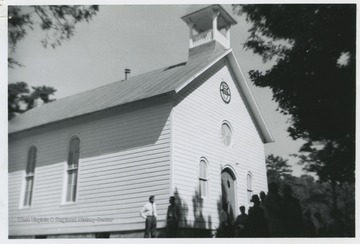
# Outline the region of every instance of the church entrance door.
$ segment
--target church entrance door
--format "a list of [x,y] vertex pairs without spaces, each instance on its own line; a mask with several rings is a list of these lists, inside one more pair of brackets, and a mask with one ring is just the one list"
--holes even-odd
[[236,194],[235,196],[236,190],[236,181],[235,177],[233,173],[230,169],[226,169],[222,171],[221,177],[222,197],[222,204],[228,204],[227,209],[231,223],[235,220],[236,214]]

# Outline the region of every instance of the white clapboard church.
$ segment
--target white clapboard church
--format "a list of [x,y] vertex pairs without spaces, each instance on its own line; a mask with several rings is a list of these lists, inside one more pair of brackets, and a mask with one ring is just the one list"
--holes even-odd
[[272,138],[230,46],[230,27],[237,22],[222,5],[195,5],[181,18],[189,26],[189,56],[186,62],[174,65],[110,84],[37,107],[9,121],[9,237],[14,238],[132,237],[143,237],[144,221],[138,213],[150,196],[155,194],[158,212],[157,224],[160,237],[164,227],[169,196],[174,195],[181,209],[180,232],[185,236],[208,236],[219,227],[219,217],[222,204],[226,203],[232,219],[239,213],[238,207],[244,205],[248,207],[251,194],[267,190],[264,144],[271,142]]

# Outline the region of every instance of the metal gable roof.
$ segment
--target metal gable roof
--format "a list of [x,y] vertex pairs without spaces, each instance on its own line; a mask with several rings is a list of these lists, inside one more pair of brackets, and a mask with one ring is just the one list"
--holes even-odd
[[272,136],[268,128],[252,93],[248,85],[231,48],[221,52],[215,49],[212,53],[206,52],[199,54],[191,55],[187,63],[182,63],[136,76],[126,80],[113,83],[52,102],[30,110],[20,115],[9,121],[9,134],[29,129],[43,125],[71,118],[104,110],[110,108],[171,92],[178,93],[186,87],[197,77],[207,70],[216,63],[225,57],[232,71],[244,97],[245,104],[250,114],[262,140],[265,143],[273,142]]
[[136,101],[175,91],[185,83],[194,78],[200,71],[203,72],[205,68],[230,52],[226,51],[219,55],[204,55],[203,58],[198,58],[194,61],[171,66],[166,68],[160,69],[133,77],[127,80],[119,81],[71,96],[57,100],[53,102],[37,107],[17,116],[13,119],[9,121],[9,134],[54,122],[78,116],[95,112]]

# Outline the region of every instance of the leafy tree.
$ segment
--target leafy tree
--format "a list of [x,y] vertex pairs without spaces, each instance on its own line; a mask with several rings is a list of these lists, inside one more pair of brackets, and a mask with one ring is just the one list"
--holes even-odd
[[[297,177],[292,175],[286,160],[274,155],[269,155],[266,160],[267,166],[268,182],[276,182],[279,186],[281,191],[286,184],[291,187],[293,191],[293,196],[299,199],[303,212],[309,209],[313,214],[317,212],[321,214],[321,215],[327,223],[331,220],[330,213],[334,207],[332,189],[333,187],[331,183],[325,182],[315,181],[314,177],[308,175],[304,175]],[[341,219],[345,224],[345,236],[355,236],[355,207],[354,184],[344,183],[340,185],[336,185],[337,199],[338,208],[342,215]]]
[[313,203],[320,204],[327,204],[328,202],[325,196],[328,192],[324,190],[324,187],[315,186],[316,184],[315,179],[311,176],[307,175],[303,175],[300,177],[296,177],[292,175],[291,167],[288,163],[288,161],[279,156],[275,156],[272,154],[267,156],[266,160],[267,174],[268,182],[274,182],[278,184],[281,190],[285,185],[289,185],[293,189],[295,197],[299,199],[303,208],[306,209],[310,207]]
[[[44,47],[50,46],[54,48],[60,45],[65,40],[69,40],[74,36],[76,23],[77,24],[84,21],[89,22],[97,13],[99,9],[97,5],[85,6],[70,6],[60,5],[62,6],[51,5],[47,6],[43,5],[39,6],[8,6],[8,13],[9,18],[8,23],[8,36],[9,48],[12,53],[14,52],[19,41],[21,41],[27,35],[29,30],[33,30],[35,25],[37,25],[45,32],[45,36],[41,42]],[[8,61],[9,67],[14,67],[14,65],[22,66],[21,64],[9,56]]]
[[[330,214],[334,208],[333,204],[332,183],[316,181],[312,176],[304,175],[299,177],[292,176],[284,178],[284,180],[279,184],[284,185],[286,184],[291,186],[293,190],[293,195],[300,200],[303,211],[310,209],[312,213],[319,212],[327,223],[331,220]],[[338,208],[341,213],[341,219],[344,224],[345,222],[345,236],[355,236],[355,207],[354,184],[344,183],[344,184],[336,186],[337,190],[337,200]]]
[[[34,30],[35,26],[39,26],[44,32],[46,36],[40,41],[45,48],[49,46],[55,48],[64,41],[68,41],[75,35],[75,25],[83,21],[89,22],[97,13],[99,9],[97,5],[85,6],[60,6],[50,5],[48,6],[42,5],[40,6],[8,6],[8,13],[9,18],[8,23],[8,37],[9,51],[10,55],[15,52],[18,42],[24,39],[30,30]],[[31,93],[26,82],[17,82],[8,86],[8,120],[14,118],[17,114],[22,113],[34,107],[34,104],[37,99],[41,99],[45,103],[53,101],[50,97],[56,92],[56,89],[46,86],[32,87],[33,91]],[[10,68],[23,65],[9,55],[8,60],[8,64]]]
[[337,193],[338,186],[340,186],[346,182],[353,182],[353,180],[347,177],[354,175],[354,169],[352,164],[342,163],[345,162],[350,162],[352,159],[350,155],[348,147],[343,145],[335,144],[337,142],[329,140],[324,144],[317,145],[311,142],[305,143],[301,149],[302,154],[296,156],[300,158],[300,164],[305,165],[304,169],[310,172],[316,172],[319,177],[320,181],[325,182],[331,182],[331,188],[333,208],[338,208],[338,191]]
[[[307,141],[301,151],[309,153],[309,159],[302,158],[302,162],[308,170],[316,172],[323,181],[339,182],[343,181],[354,182],[355,140],[355,100],[356,8],[356,4],[309,4],[305,5],[293,4],[280,4],[268,5],[234,5],[235,11],[239,14],[246,14],[247,21],[252,22],[252,26],[249,30],[249,36],[244,45],[248,49],[261,56],[264,62],[271,60],[275,62],[274,66],[265,72],[254,70],[250,71],[250,78],[256,86],[272,88],[273,98],[278,104],[281,113],[291,115],[291,122],[288,132],[293,139],[301,138]],[[315,147],[310,146],[310,144],[323,145]]]
[[21,113],[24,111],[21,107],[22,96],[29,93],[28,85],[24,82],[16,82],[18,83],[8,85],[8,118],[9,120],[13,118],[16,114]]
[[33,91],[31,93],[27,83],[23,82],[18,82],[16,83],[12,83],[8,85],[8,118],[9,120],[13,118],[18,114],[22,113],[28,110],[34,108],[36,99],[41,99],[43,103],[48,103],[55,100],[54,99],[50,99],[50,95],[51,97],[57,90],[51,87],[45,86],[32,87]]
[[292,172],[291,167],[288,163],[288,160],[286,160],[279,156],[275,156],[271,154],[267,156],[266,160],[267,174],[268,182],[278,182],[285,177],[291,175]]

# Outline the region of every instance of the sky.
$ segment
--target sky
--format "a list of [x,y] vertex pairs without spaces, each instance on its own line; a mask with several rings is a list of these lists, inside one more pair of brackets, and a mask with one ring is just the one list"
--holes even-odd
[[[188,45],[189,31],[187,26],[180,18],[185,12],[189,5],[125,5],[109,6],[101,5],[98,13],[91,22],[77,25],[75,36],[69,41],[54,49],[42,47],[41,42],[45,34],[37,28],[29,32],[25,39],[19,42],[15,52],[9,55],[25,66],[8,70],[8,83],[23,81],[32,86],[46,85],[58,89],[54,97],[58,99],[124,79],[124,68],[130,68],[133,76],[186,61],[188,54]],[[248,34],[247,30],[251,25],[247,23],[244,16],[234,16],[238,24],[231,27],[231,46],[250,87],[263,116],[275,141],[265,145],[266,154],[272,154],[288,159],[293,168],[293,174],[297,176],[304,174],[294,157],[290,157],[289,154],[297,153],[303,141],[293,141],[288,135],[286,130],[289,125],[287,122],[289,118],[276,111],[277,105],[272,99],[272,92],[266,88],[258,88],[252,85],[247,72],[253,69],[265,70],[270,68],[272,64],[264,64],[261,58],[250,51],[242,48]]]

